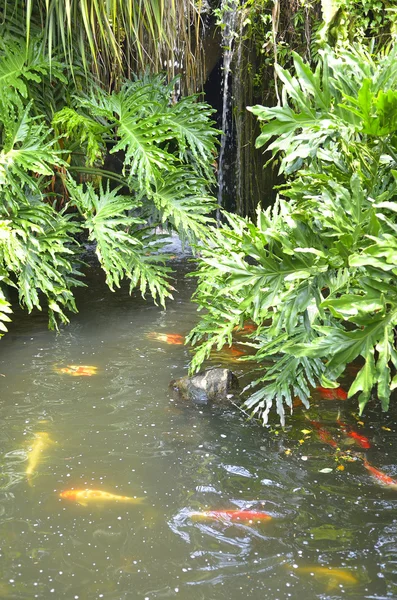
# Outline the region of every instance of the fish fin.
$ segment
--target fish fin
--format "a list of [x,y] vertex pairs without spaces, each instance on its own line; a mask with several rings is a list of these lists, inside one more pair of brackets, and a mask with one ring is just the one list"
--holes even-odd
[[329,581],[326,591],[329,592],[333,591],[334,590],[338,587],[338,583],[336,578],[331,578]]

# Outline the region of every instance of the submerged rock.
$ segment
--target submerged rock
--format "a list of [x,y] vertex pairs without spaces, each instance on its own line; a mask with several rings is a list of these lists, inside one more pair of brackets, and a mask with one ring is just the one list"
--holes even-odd
[[229,394],[238,389],[238,380],[234,373],[228,369],[222,368],[214,368],[198,374],[191,377],[187,376],[172,381],[170,384],[179,397],[184,400],[189,400],[196,404],[201,405],[219,401],[226,400]]

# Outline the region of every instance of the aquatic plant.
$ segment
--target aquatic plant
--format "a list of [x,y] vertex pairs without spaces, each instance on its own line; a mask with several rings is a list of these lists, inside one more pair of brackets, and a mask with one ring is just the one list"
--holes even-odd
[[213,235],[212,244],[203,251],[197,274],[199,281],[196,300],[205,313],[190,335],[192,344],[200,343],[192,362],[192,370],[196,370],[209,355],[212,347],[220,348],[231,341],[234,327],[249,319],[259,325],[250,342],[256,351],[254,358],[259,365],[257,375],[249,387],[255,390],[245,404],[266,423],[273,404],[284,423],[284,403],[292,410],[293,397],[297,396],[308,406],[311,386],[338,387],[337,380],[350,362],[361,356],[363,363],[348,391],[349,398],[359,392],[359,406],[362,413],[375,387],[383,410],[388,410],[391,392],[397,385],[395,331],[397,324],[397,247],[396,242],[397,216],[397,84],[396,47],[374,58],[363,49],[334,51],[328,48],[322,52],[322,61],[314,71],[294,54],[295,76],[278,67],[278,75],[283,84],[283,105],[271,108],[256,106],[251,109],[261,121],[262,132],[257,141],[258,148],[265,144],[289,180],[276,204],[265,211],[259,209],[255,223],[240,217],[228,215],[226,224]]

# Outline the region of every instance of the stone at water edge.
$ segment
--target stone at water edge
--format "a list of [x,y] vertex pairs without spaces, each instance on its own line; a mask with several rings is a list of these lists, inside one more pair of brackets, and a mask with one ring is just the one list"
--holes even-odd
[[198,374],[191,377],[187,376],[171,381],[170,385],[178,395],[180,399],[191,401],[196,404],[204,405],[212,402],[223,401],[227,399],[228,395],[232,393],[238,389],[238,380],[235,374],[228,369],[222,368],[213,368]]

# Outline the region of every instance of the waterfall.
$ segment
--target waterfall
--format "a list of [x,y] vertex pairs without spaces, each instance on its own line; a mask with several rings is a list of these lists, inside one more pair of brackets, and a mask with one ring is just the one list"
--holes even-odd
[[[236,33],[237,15],[239,0],[222,0],[220,9],[221,19],[223,55],[223,97],[222,120],[222,129],[218,169],[218,204],[221,208],[223,204],[223,197],[226,190],[225,178],[225,170],[227,166],[225,163],[225,153],[228,142],[231,142],[232,125],[231,114],[231,100],[229,92],[229,83],[231,66],[234,50]],[[219,225],[220,217],[220,208],[218,208],[216,217]]]

